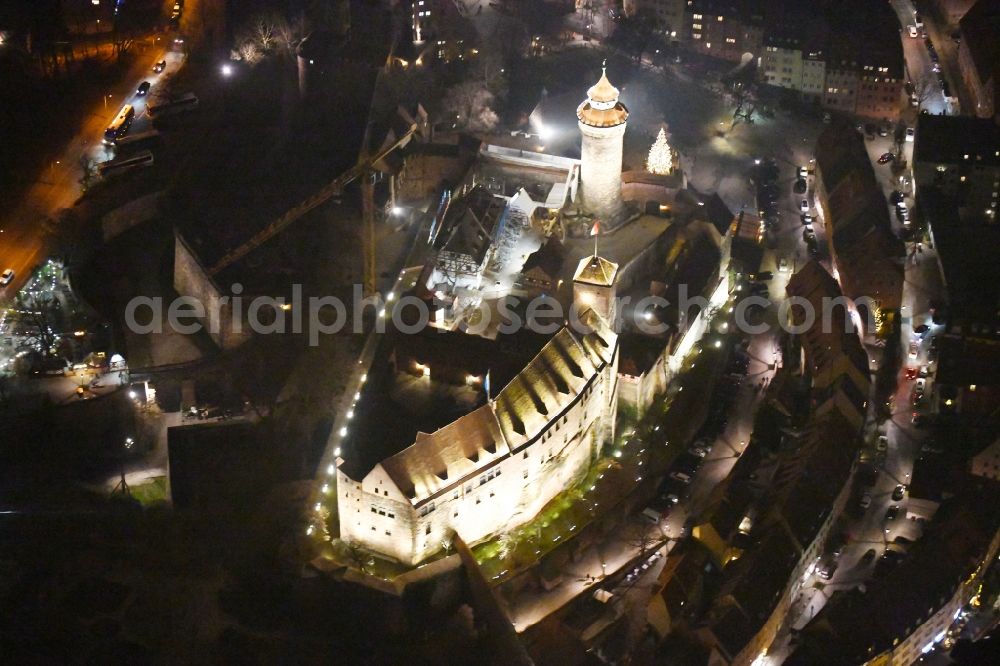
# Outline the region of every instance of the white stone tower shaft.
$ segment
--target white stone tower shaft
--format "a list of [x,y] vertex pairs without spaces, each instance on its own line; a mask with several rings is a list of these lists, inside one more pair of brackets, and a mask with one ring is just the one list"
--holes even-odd
[[608,127],[594,127],[579,121],[579,126],[582,136],[581,163],[581,183],[583,203],[585,208],[601,216],[608,216],[615,212],[620,205],[623,140],[626,127],[624,123],[620,125]]
[[582,202],[585,208],[600,216],[607,217],[613,215],[620,207],[623,140],[629,110],[619,101],[619,91],[608,81],[605,69],[599,82],[588,90],[587,99],[578,107],[577,114],[582,137],[581,156],[581,180]]

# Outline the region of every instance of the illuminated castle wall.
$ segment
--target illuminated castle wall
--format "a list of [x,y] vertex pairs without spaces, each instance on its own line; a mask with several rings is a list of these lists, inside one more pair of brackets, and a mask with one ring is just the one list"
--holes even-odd
[[360,480],[351,479],[340,466],[336,471],[340,538],[414,566],[438,551],[457,533],[468,543],[476,543],[519,526],[537,515],[547,502],[581,478],[594,461],[607,434],[612,431],[617,402],[618,336],[590,309],[580,316],[591,332],[582,333],[565,328],[559,331],[527,366],[491,401],[433,433],[418,433],[412,445],[379,463]]

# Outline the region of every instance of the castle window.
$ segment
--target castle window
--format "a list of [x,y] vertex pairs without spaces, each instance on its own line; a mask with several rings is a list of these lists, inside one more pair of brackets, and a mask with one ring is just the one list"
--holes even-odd
[[431,532],[432,526],[429,524],[428,524],[425,529],[425,535],[429,535]]
[[385,530],[385,535],[387,536],[391,536],[391,531],[387,530]]

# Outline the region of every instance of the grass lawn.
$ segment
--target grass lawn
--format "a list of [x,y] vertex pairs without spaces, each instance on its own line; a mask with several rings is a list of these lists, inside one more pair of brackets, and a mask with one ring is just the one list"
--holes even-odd
[[168,496],[168,480],[166,476],[155,477],[144,483],[130,486],[131,495],[144,506],[147,506],[157,502],[166,501]]

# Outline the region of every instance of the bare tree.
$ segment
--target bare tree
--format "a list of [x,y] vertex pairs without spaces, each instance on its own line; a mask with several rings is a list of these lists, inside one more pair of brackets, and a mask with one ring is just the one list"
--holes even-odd
[[493,130],[499,122],[499,118],[492,108],[494,96],[481,81],[470,81],[450,87],[446,94],[443,107],[443,114],[446,122],[451,122],[455,128],[465,129],[475,132],[488,132]]
[[96,161],[87,155],[81,155],[79,161],[79,165],[81,169],[81,175],[78,181],[83,192],[86,192],[94,183],[97,179]]
[[43,358],[54,357],[61,329],[62,312],[60,302],[51,294],[47,294],[27,291],[19,294],[15,302],[14,314],[17,319],[22,325],[27,342],[37,350]]
[[482,47],[471,68],[471,75],[470,80],[478,81],[499,101],[505,100],[508,93],[508,82],[502,49],[496,42],[490,41]]
[[303,26],[300,19],[296,19],[291,22],[283,20],[276,25],[274,31],[276,45],[280,52],[287,56],[292,56],[303,37]]
[[252,25],[251,32],[252,37],[263,51],[270,51],[276,42],[276,31],[278,23],[285,23],[282,19],[274,17],[273,15],[267,15],[263,16],[258,16]]
[[374,559],[355,543],[351,542],[344,542],[347,556],[352,566],[362,573],[367,573],[369,567],[374,566]]
[[939,88],[936,76],[929,72],[925,72],[914,84],[914,93],[917,99],[918,111],[923,107],[924,102],[928,100]]
[[241,43],[231,54],[235,60],[241,60],[249,65],[253,65],[257,63],[263,58],[263,54],[255,42],[248,40]]

